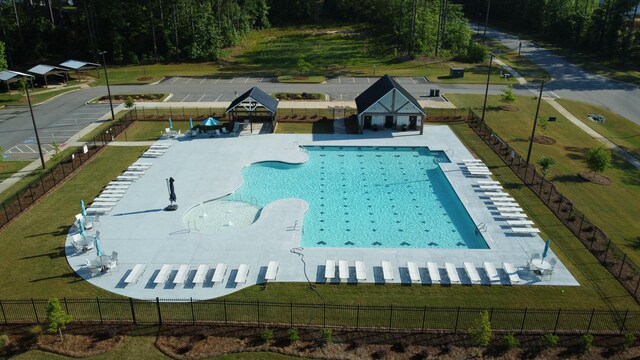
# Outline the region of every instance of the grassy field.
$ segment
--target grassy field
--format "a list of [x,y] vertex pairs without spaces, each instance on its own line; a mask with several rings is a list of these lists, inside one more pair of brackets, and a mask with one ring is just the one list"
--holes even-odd
[[[631,154],[635,157],[640,159],[640,126],[633,122],[623,117],[604,108],[586,103],[564,99],[555,100],[564,107],[571,113],[594,130]],[[604,123],[600,124],[590,120],[586,117],[590,113],[597,113],[605,116],[606,120]]]
[[32,162],[30,161],[0,161],[0,182],[8,178]]
[[[30,90],[30,96],[32,105],[38,104],[50,99],[58,95],[80,89],[79,86],[70,86],[59,90],[47,89],[41,88],[43,89]],[[0,94],[0,105],[17,105],[28,106],[28,101],[26,96],[17,91],[12,91],[12,94],[4,93]]]
[[[579,209],[607,233],[609,237],[621,247],[636,264],[640,264],[640,224],[635,215],[640,211],[640,171],[616,155],[613,156],[613,168],[606,171],[605,175],[614,183],[610,186],[600,186],[582,180],[577,174],[585,169],[584,158],[588,150],[600,146],[598,142],[576,127],[565,118],[556,113],[551,106],[543,102],[540,109],[540,117],[558,116],[558,122],[550,123],[546,136],[556,139],[557,143],[553,145],[534,144],[532,154],[532,162],[536,163],[542,156],[549,156],[558,161],[547,178],[553,181],[562,193],[573,201]],[[528,97],[521,97],[514,103],[520,111],[502,111],[496,97],[489,96],[486,116],[487,124],[522,155],[526,156],[537,101]],[[483,95],[460,95],[452,94],[448,97],[456,105],[481,109],[483,99]],[[537,128],[537,135],[542,135],[542,130]]]

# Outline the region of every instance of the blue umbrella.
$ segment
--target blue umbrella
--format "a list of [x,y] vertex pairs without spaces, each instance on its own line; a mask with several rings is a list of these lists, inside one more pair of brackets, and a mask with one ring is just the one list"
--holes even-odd
[[191,116],[189,122],[190,120],[190,129],[193,129],[192,117],[191,119]]
[[545,243],[545,247],[543,252],[542,255],[542,259],[543,259],[547,256],[549,249],[550,243],[550,239],[548,239]]
[[81,209],[81,213],[83,217],[86,217],[86,210],[84,201],[81,198],[80,203]]
[[169,119],[169,128],[172,129],[173,129],[171,116]]
[[101,232],[97,231],[94,240],[94,247],[96,248],[97,256],[100,257],[102,256],[102,252],[99,239],[100,233]]
[[84,224],[82,219],[80,219],[78,220],[78,224],[80,232],[80,233],[83,238],[84,239],[86,235],[85,234]]
[[211,126],[220,124],[220,121],[211,117],[210,117],[206,119],[201,123],[206,126]]

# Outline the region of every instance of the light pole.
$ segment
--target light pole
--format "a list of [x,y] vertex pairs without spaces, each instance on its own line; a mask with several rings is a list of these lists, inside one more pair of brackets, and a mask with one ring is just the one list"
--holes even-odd
[[488,94],[488,88],[490,80],[492,61],[492,60],[494,56],[493,54],[490,54],[490,61],[487,79],[485,93],[483,108],[481,120],[481,123],[484,123],[487,100]]
[[533,127],[528,150],[526,162],[527,167],[529,166],[530,156],[532,151],[532,147],[535,134],[536,127],[537,125],[537,121],[542,95],[544,84],[544,79],[541,84],[540,91],[538,99],[537,107],[535,115]]
[[491,0],[488,0],[487,10],[486,13],[484,31],[482,41],[483,45],[485,42],[486,32],[487,30],[488,22],[490,7]]
[[108,93],[108,95],[110,107],[112,118],[112,120],[115,120],[115,117],[113,107],[112,100],[109,83],[105,55],[108,51],[102,51],[98,53],[102,56],[104,69],[105,77]]
[[45,163],[41,145],[38,133],[34,115],[30,98],[30,94],[28,88],[28,84],[25,83],[25,89],[31,116],[37,144],[40,158],[42,166],[42,169],[45,169]]

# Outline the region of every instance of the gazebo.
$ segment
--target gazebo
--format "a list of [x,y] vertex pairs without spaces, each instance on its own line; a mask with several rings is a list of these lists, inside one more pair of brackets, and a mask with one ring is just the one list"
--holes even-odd
[[[27,79],[32,81],[33,76],[29,74],[24,73],[10,70],[3,70],[5,71],[0,71],[0,81],[2,81],[6,84],[9,95],[11,92],[10,87],[10,83],[16,82],[22,79],[23,78],[27,78]],[[31,85],[33,88],[33,83]]]
[[95,69],[97,73],[97,77],[100,78],[99,70],[100,68],[100,64],[75,60],[69,60],[60,64],[60,66],[71,69],[76,71],[78,78],[79,83],[80,81],[80,71],[84,72],[88,70],[92,70]]
[[62,76],[63,78],[63,82],[68,82],[68,69],[49,65],[44,64],[40,64],[28,70],[28,72],[37,75],[42,76],[44,80],[45,87],[49,87],[48,86],[47,76],[53,75]]
[[262,120],[270,120],[272,128],[275,124],[275,114],[276,114],[279,101],[266,93],[257,87],[252,87],[251,89],[234,99],[226,110],[225,114],[229,113],[233,122],[248,119],[252,131],[252,122],[257,119]]
[[378,127],[390,129],[399,129],[420,130],[421,135],[423,132],[423,120],[426,114],[422,107],[415,98],[388,75],[384,75],[356,98],[358,125],[360,134],[365,129],[374,129]]

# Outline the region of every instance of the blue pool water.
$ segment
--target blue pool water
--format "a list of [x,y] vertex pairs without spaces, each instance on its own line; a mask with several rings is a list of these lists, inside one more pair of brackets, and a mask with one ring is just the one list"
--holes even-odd
[[481,235],[476,233],[474,224],[437,164],[449,161],[442,152],[431,152],[427,148],[409,147],[307,147],[309,158],[307,163],[294,165],[277,162],[266,162],[254,164],[243,170],[244,185],[229,198],[248,200],[260,207],[279,199],[288,198],[301,198],[308,202],[310,207],[304,218],[304,230],[301,242],[303,247],[462,248],[480,249],[488,247]]

